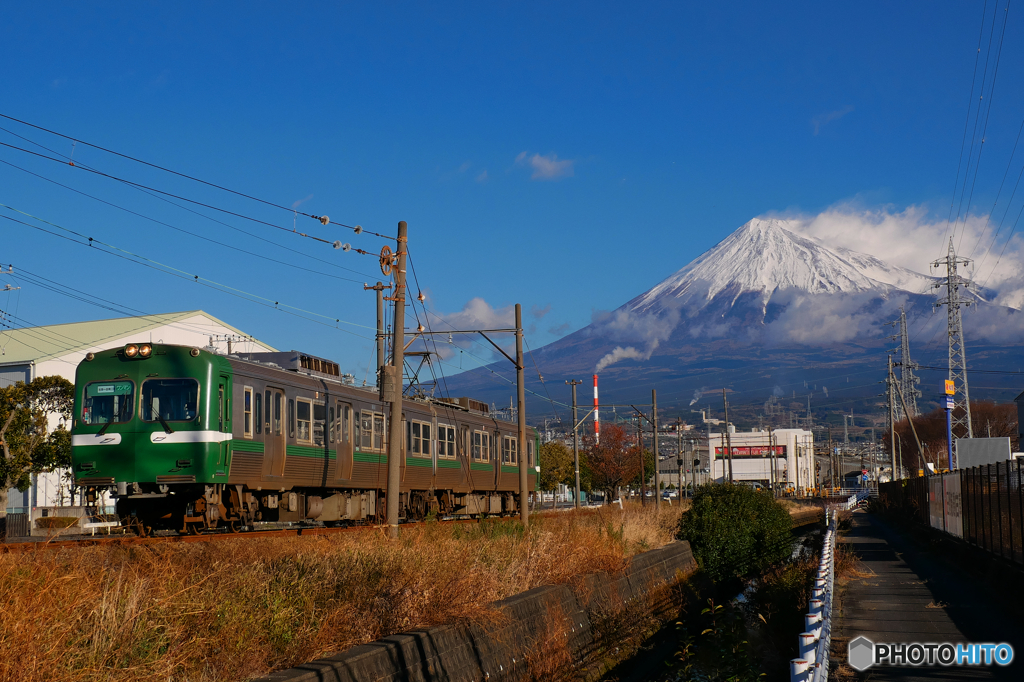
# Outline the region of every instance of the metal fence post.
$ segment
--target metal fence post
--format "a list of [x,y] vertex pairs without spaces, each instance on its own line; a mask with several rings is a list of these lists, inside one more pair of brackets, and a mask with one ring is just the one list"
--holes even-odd
[[1017,465],[1018,499],[1019,525],[1018,523],[1019,532],[1021,536],[1021,540],[1020,547],[1021,547],[1022,559],[1021,563],[1024,563],[1024,498],[1022,495],[1021,459],[1016,460]]

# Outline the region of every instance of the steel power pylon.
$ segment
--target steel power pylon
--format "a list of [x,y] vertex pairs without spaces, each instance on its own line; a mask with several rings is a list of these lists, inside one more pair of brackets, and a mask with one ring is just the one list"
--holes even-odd
[[917,405],[917,398],[923,395],[917,386],[920,382],[919,378],[914,375],[914,370],[919,368],[919,365],[911,360],[909,346],[909,336],[905,310],[901,305],[900,318],[890,323],[899,327],[899,333],[891,338],[900,340],[899,354],[901,359],[893,365],[900,367],[899,386],[907,402],[907,407],[911,414],[905,415],[901,404],[897,403],[894,407],[895,415],[895,421],[899,422],[906,418],[913,418],[920,414]]
[[960,288],[967,289],[969,281],[959,276],[957,270],[958,265],[969,265],[970,259],[957,257],[950,237],[947,257],[932,262],[932,267],[945,266],[947,270],[946,281],[936,283],[934,288],[947,287],[947,297],[935,303],[935,307],[947,306],[948,334],[948,379],[955,384],[954,407],[951,417],[953,437],[964,437],[973,438],[967,377],[961,308],[969,306],[972,302],[961,299]]

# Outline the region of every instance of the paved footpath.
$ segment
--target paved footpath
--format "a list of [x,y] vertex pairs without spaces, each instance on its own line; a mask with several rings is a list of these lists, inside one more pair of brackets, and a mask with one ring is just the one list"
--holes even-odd
[[999,598],[999,585],[980,585],[978,578],[964,574],[935,556],[920,544],[901,535],[878,517],[857,511],[853,516],[852,528],[839,539],[855,549],[860,561],[857,567],[860,575],[850,580],[841,598],[841,608],[835,634],[843,646],[842,662],[846,661],[846,642],[862,635],[875,642],[1008,642],[1015,648],[1015,663],[1005,667],[932,666],[910,667],[873,666],[858,677],[868,680],[1024,680],[1024,619],[993,602]]

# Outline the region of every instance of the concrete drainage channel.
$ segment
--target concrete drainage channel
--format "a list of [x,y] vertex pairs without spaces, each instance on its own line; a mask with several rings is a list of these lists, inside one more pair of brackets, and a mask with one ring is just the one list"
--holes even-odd
[[498,614],[490,623],[457,623],[397,634],[292,668],[258,678],[258,682],[394,682],[406,680],[461,682],[548,679],[574,671],[592,679],[627,655],[628,642],[644,634],[652,616],[666,621],[678,614],[679,591],[672,589],[697,567],[687,542],[678,542],[634,556],[622,575],[588,574],[574,589],[564,585],[542,586],[493,604]]
[[805,620],[806,631],[798,635],[798,645],[799,657],[790,661],[790,682],[825,682],[828,678],[830,646],[831,642],[832,612],[835,583],[835,551],[839,509],[852,509],[860,500],[859,496],[851,496],[848,501],[828,511],[828,524],[823,543],[822,553]]

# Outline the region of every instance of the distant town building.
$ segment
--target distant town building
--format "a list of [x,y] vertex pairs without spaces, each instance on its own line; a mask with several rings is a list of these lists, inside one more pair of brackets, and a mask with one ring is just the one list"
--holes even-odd
[[[28,382],[43,376],[60,375],[74,382],[76,369],[87,353],[118,347],[134,342],[146,342],[193,346],[221,352],[271,352],[277,349],[258,341],[236,328],[200,310],[192,311],[14,329],[0,331],[0,387],[6,387],[19,381]],[[34,476],[31,487],[27,491],[9,490],[7,512],[25,512],[29,507],[58,505],[69,501],[71,489],[65,470]],[[49,428],[56,428],[57,422],[53,415]]]
[[720,482],[729,480],[729,468],[728,447],[732,452],[733,481],[757,482],[767,487],[775,475],[779,486],[804,489],[817,487],[815,467],[813,435],[811,431],[800,429],[753,430],[740,433],[730,424],[728,439],[722,431],[711,431],[709,435],[709,448],[713,455],[712,476],[714,480]]

